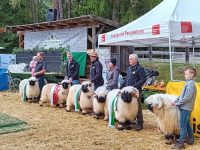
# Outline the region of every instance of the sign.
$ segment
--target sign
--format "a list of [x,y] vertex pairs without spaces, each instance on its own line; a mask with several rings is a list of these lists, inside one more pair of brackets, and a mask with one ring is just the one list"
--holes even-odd
[[192,23],[190,22],[181,22],[181,33],[192,33]]
[[152,28],[152,35],[159,35],[160,33],[160,24],[156,24],[158,25],[153,25]]

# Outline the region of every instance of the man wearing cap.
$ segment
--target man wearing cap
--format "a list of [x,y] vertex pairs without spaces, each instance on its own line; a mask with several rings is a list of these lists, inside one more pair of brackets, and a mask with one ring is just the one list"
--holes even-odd
[[94,50],[93,49],[91,53],[89,53],[89,54],[91,62],[90,69],[90,79],[93,84],[94,82],[94,88],[96,89],[94,89],[95,91],[98,87],[103,85],[104,83],[104,81],[102,75],[102,71],[103,67],[98,58],[97,52]]
[[118,89],[118,81],[119,73],[119,69],[120,68],[116,67],[116,59],[114,58],[112,58],[109,63],[108,65],[109,67],[109,71],[107,75],[107,81],[106,85],[107,83],[106,88],[109,90]]
[[139,99],[138,97],[139,110],[138,108],[137,122],[135,128],[136,131],[139,131],[143,129],[143,117],[141,105],[141,101],[142,87],[143,85],[146,81],[146,74],[144,68],[139,64],[138,59],[138,55],[136,54],[130,54],[129,57],[129,63],[130,65],[127,70],[127,75],[125,80],[121,86],[120,88],[124,87],[125,86],[132,86],[138,89],[140,94]]
[[68,60],[66,66],[66,74],[65,79],[68,79],[72,85],[77,84],[79,84],[79,76],[80,66],[78,62],[73,59],[72,54],[71,52],[68,52],[67,55]]

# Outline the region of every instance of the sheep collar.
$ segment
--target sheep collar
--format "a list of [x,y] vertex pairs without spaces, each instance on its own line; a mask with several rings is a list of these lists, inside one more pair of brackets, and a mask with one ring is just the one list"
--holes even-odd
[[74,96],[74,97],[75,111],[79,111],[80,109],[80,105],[79,104],[81,91],[81,85],[76,92]]
[[26,91],[27,89],[28,81],[24,84],[23,91],[23,101],[24,103],[27,99],[27,95]]
[[117,93],[117,95],[108,103],[110,103],[109,106],[110,106],[109,109],[109,126],[110,128],[114,128],[115,126],[115,111],[117,111],[117,106],[118,100],[120,93],[121,92]]
[[54,85],[51,90],[50,95],[50,100],[51,106],[56,105],[58,101],[58,93],[60,89],[60,87],[57,83],[57,85]]

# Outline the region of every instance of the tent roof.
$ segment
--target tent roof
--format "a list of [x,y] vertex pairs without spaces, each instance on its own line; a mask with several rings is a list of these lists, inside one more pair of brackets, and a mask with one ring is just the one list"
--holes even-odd
[[122,27],[107,33],[99,35],[98,41],[100,45],[124,45],[145,46],[168,46],[170,36],[172,46],[191,46],[193,42],[198,46],[200,46],[200,1],[198,0],[163,0],[160,4],[150,11],[141,17],[130,23]]

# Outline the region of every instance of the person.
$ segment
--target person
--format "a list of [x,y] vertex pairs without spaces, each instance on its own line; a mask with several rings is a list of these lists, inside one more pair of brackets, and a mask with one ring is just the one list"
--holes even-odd
[[180,136],[176,143],[172,148],[173,149],[183,149],[185,148],[184,143],[185,142],[190,145],[194,144],[194,138],[193,131],[190,125],[190,115],[194,108],[194,105],[197,91],[196,88],[194,78],[197,74],[196,70],[194,68],[190,67],[186,67],[184,70],[184,74],[186,82],[186,83],[178,100],[174,103],[171,104],[174,106],[178,106],[180,110]]
[[98,87],[103,85],[104,83],[103,77],[102,75],[102,71],[103,67],[98,58],[97,52],[94,50],[92,50],[89,54],[91,62],[90,69],[90,79],[93,84],[94,82],[94,89],[95,91]]
[[65,79],[68,79],[72,85],[79,84],[79,76],[80,66],[78,62],[74,60],[71,52],[68,52],[67,55],[68,60],[66,64],[66,74]]
[[34,76],[34,72],[37,62],[37,56],[33,56],[32,60],[29,64],[29,66],[31,70],[32,76]]
[[106,89],[110,90],[117,89],[118,89],[118,82],[119,72],[119,68],[116,67],[116,59],[114,58],[112,58],[108,64],[109,68],[109,73],[108,71],[107,78]]
[[135,126],[135,130],[138,131],[142,130],[143,128],[143,117],[141,105],[141,101],[142,87],[146,81],[146,74],[144,68],[139,64],[138,59],[138,55],[133,53],[129,55],[129,65],[130,65],[127,70],[127,75],[125,79],[121,85],[120,88],[124,87],[125,86],[132,86],[138,89],[139,90],[139,94],[138,103],[139,105],[137,117],[136,116],[137,122]]
[[46,70],[46,62],[44,60],[44,53],[42,52],[37,52],[37,58],[38,60],[35,67],[34,74],[34,78],[35,76],[38,80],[40,89],[41,92],[43,85],[44,87],[45,81],[44,82],[44,77]]

